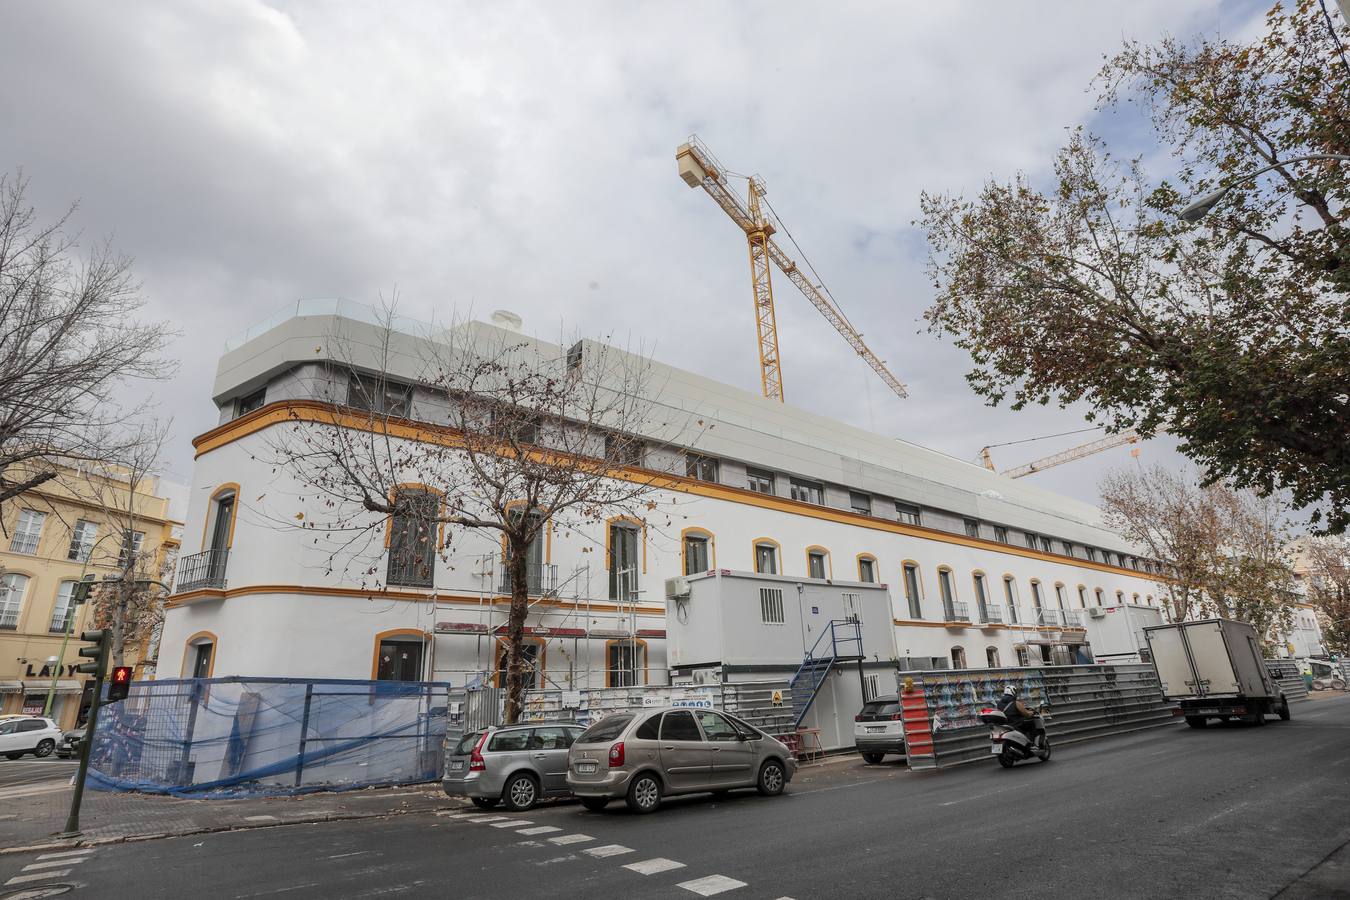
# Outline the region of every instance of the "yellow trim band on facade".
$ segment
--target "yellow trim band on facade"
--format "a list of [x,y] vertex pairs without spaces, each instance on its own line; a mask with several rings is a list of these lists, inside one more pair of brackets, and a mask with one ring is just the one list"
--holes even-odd
[[[649,484],[653,487],[885,532],[1060,564],[1160,582],[1167,580],[1163,576],[1003,543],[987,539],[954,534],[918,525],[883,520],[846,510],[838,510],[727,485],[714,484],[672,474],[627,468],[610,473],[614,478]],[[435,443],[450,447],[462,445],[463,439],[456,430],[442,426],[397,422],[374,422],[317,401],[292,400],[276,402],[204,433],[192,441],[197,457],[274,425],[289,422],[312,422],[388,434],[403,439]]]

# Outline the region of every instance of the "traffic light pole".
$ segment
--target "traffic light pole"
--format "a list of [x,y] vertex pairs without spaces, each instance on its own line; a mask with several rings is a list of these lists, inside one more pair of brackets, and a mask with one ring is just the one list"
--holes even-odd
[[63,831],[59,836],[63,838],[73,838],[81,835],[79,817],[89,761],[90,751],[93,743],[99,714],[104,677],[103,673],[99,672],[95,680],[93,696],[84,738],[80,742],[80,759],[70,811]]

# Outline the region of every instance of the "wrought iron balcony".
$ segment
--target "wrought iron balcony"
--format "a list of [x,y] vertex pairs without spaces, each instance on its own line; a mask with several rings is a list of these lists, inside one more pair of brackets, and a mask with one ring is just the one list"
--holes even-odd
[[1003,621],[1003,616],[1001,608],[996,604],[987,604],[983,612],[983,622],[991,624],[1001,624]]
[[211,549],[183,558],[178,561],[175,590],[181,592],[204,588],[224,588],[226,583],[226,573],[229,553],[229,549]]
[[1056,609],[1040,609],[1036,611],[1036,625],[1046,627],[1061,627],[1063,624],[1063,612]]
[[1064,611],[1065,626],[1070,627],[1079,628],[1083,627],[1084,616],[1082,611],[1074,610]]
[[960,601],[952,601],[944,604],[944,621],[950,623],[965,623],[970,622],[970,617],[967,603]]
[[[531,596],[542,596],[554,593],[557,589],[557,566],[550,564],[526,564],[527,594]],[[510,594],[512,590],[512,577],[509,567],[509,563],[502,563],[499,567],[499,591],[503,594]]]

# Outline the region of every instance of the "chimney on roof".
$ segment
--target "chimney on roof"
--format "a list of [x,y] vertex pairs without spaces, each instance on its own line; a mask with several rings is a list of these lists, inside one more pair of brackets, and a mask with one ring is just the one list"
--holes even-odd
[[494,311],[490,316],[491,323],[503,329],[517,333],[521,332],[523,323],[521,316],[508,310],[499,309]]

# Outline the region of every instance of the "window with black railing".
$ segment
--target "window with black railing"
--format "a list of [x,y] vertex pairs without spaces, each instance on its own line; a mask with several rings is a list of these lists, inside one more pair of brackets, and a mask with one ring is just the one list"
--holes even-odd
[[176,590],[180,592],[205,588],[224,588],[226,583],[226,575],[229,553],[229,549],[210,549],[180,559],[177,567]]
[[396,510],[391,519],[388,562],[386,582],[390,585],[417,587],[431,587],[434,581],[436,548],[435,544],[436,522],[439,498],[431,491],[399,489],[396,494]]

